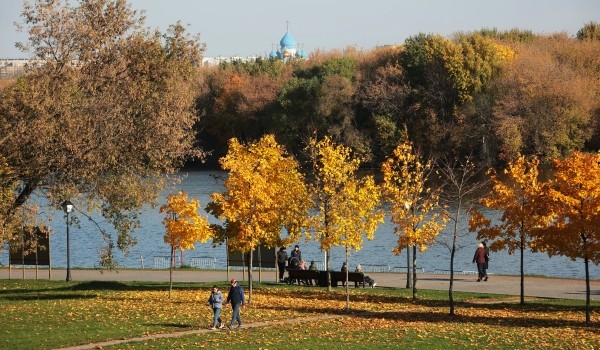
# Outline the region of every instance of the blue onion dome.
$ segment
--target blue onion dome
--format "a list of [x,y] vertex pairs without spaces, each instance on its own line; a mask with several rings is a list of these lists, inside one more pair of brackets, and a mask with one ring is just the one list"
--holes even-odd
[[281,48],[295,48],[296,46],[296,42],[292,35],[287,31],[280,41],[280,44]]
[[308,58],[308,57],[307,53],[303,50],[300,50],[300,52],[298,54],[299,57],[304,59]]
[[283,59],[283,54],[279,51],[278,50],[276,54],[279,59]]
[[278,58],[278,53],[274,50],[272,50],[269,54],[269,58],[275,59],[273,58]]

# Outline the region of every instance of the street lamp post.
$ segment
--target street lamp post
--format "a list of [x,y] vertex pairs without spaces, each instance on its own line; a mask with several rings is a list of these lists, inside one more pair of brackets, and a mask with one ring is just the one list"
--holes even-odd
[[73,211],[74,206],[73,205],[70,201],[67,200],[63,202],[62,206],[66,214],[66,232],[67,248],[66,246],[67,252],[67,268],[66,281],[71,281],[70,259],[70,247],[69,226],[70,226],[69,219],[69,213]]

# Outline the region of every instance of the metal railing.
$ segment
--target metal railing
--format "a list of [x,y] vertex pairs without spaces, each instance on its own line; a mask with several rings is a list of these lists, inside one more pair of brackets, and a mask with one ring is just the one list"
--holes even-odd
[[380,273],[386,272],[390,272],[391,268],[389,265],[385,265],[381,264],[382,265],[361,264],[363,272]]
[[[390,272],[402,273],[406,273],[407,271],[407,267],[401,266],[394,266],[396,267],[392,267]],[[425,270],[422,268],[416,268],[416,273],[425,273]],[[411,272],[413,271],[412,267],[411,269],[410,267]]]
[[190,260],[190,266],[194,268],[211,269],[216,269],[216,258],[214,257],[210,257],[203,256],[199,257],[192,257]]
[[[459,275],[476,275],[479,273],[476,271],[470,271],[464,270],[456,271],[455,269],[454,274]],[[444,269],[435,269],[433,273],[436,274],[450,274],[450,270]]]
[[[166,269],[170,268],[171,261],[171,257],[169,256],[154,256],[153,259],[153,263],[154,269]],[[180,261],[179,257],[175,257],[174,263],[175,267],[179,267],[180,265]]]

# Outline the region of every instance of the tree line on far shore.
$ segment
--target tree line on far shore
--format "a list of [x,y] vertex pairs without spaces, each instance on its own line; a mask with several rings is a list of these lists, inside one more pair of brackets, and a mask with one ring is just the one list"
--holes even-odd
[[499,31],[491,29],[455,34],[452,38],[420,33],[408,38],[402,45],[360,51],[350,48],[341,51],[315,52],[306,60],[292,60],[286,63],[279,60],[259,59],[249,63],[235,62],[202,69],[196,105],[200,118],[199,141],[214,154],[214,161],[227,152],[227,141],[233,137],[245,142],[257,140],[264,134],[273,134],[279,142],[302,161],[306,156],[301,152],[311,137],[331,137],[333,141],[349,147],[369,164],[381,164],[399,142],[410,140],[418,150],[437,157],[473,155],[475,161],[499,166],[516,154],[535,155],[545,164],[552,158],[569,155],[572,150],[596,150],[600,148],[600,28],[595,22],[589,22],[574,38],[562,33],[540,35],[524,30]]

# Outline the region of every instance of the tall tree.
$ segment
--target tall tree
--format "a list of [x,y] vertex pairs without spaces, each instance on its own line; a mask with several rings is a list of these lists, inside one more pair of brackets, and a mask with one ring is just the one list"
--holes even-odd
[[[116,228],[118,248],[125,250],[135,242],[130,231],[139,224],[137,216],[143,204],[155,201],[164,183],[164,174],[175,172],[189,155],[200,155],[194,147],[195,133],[193,127],[195,122],[193,85],[203,46],[198,43],[198,38],[187,35],[181,25],[173,25],[165,35],[143,29],[144,20],[123,0],[80,0],[75,7],[63,0],[49,1],[39,0],[32,4],[26,2],[23,13],[24,24],[29,34],[29,44],[22,47],[31,50],[35,63],[30,71],[15,84],[3,90],[0,99],[0,152],[6,159],[20,185],[11,205],[0,214],[5,226],[14,216],[15,212],[31,199],[31,194],[37,189],[57,210],[65,199],[79,202],[77,207],[90,212],[97,210]],[[5,231],[2,240],[10,239],[11,232]],[[111,247],[113,240],[108,231],[102,230],[108,236]]]
[[[320,248],[326,252],[326,270],[330,272],[330,249],[335,246],[344,246],[346,253],[346,264],[351,250],[361,250],[363,241],[363,235],[372,240],[378,224],[383,222],[383,213],[377,209],[380,201],[380,190],[375,184],[373,176],[358,177],[357,173],[360,163],[360,159],[352,156],[351,149],[342,145],[335,144],[329,137],[319,140],[312,138],[308,150],[313,163],[313,183],[311,194],[314,201],[314,206],[309,219],[309,227],[312,238],[320,242]],[[346,308],[349,309],[349,295],[348,284],[346,280]],[[328,290],[331,291],[331,277],[328,273]]]
[[451,223],[451,235],[450,239],[438,239],[437,242],[446,247],[450,253],[450,270],[449,291],[450,315],[455,316],[455,309],[453,289],[454,281],[454,264],[456,251],[464,246],[459,245],[459,239],[465,236],[469,233],[464,227],[464,219],[466,213],[473,209],[476,202],[477,194],[486,183],[480,176],[482,172],[482,168],[476,166],[471,157],[467,157],[463,159],[456,159],[452,160],[446,159],[440,163],[439,170],[445,183],[442,199],[445,203],[445,207],[447,212],[447,217]]
[[476,33],[458,35],[455,41],[436,35],[421,34],[406,39],[400,61],[408,84],[413,88],[409,97],[414,125],[409,125],[409,138],[423,149],[444,153],[449,149],[456,150],[471,149],[474,141],[468,139],[465,135],[478,134],[470,130],[479,119],[469,120],[467,113],[475,96],[485,91],[491,79],[498,75],[505,62],[514,56],[514,52],[509,48],[496,43],[490,38]]
[[283,147],[277,144],[273,135],[265,135],[258,142],[243,144],[236,139],[230,139],[228,154],[220,160],[222,169],[230,173],[224,184],[225,192],[211,194],[212,201],[207,207],[207,211],[225,223],[213,226],[217,229],[215,242],[226,242],[230,251],[237,251],[250,256],[250,263],[248,271],[249,291],[249,301],[251,300],[253,283],[252,274],[252,252],[261,244],[271,248],[282,244],[281,232],[284,228],[287,232],[289,241],[297,240],[301,230],[304,226],[310,201],[304,181],[303,175],[299,172],[297,161],[286,153]]
[[196,199],[189,200],[187,195],[183,190],[175,194],[171,194],[167,196],[167,203],[160,208],[161,213],[165,212],[166,216],[163,220],[166,229],[166,233],[164,237],[164,242],[170,245],[171,249],[170,277],[169,298],[171,298],[172,286],[172,276],[174,263],[174,259],[176,250],[185,250],[194,249],[195,242],[205,242],[213,236],[208,220],[199,214],[200,202]]
[[536,246],[545,251],[551,256],[556,255],[561,255],[574,259],[583,259],[585,269],[586,287],[586,325],[591,323],[591,314],[589,263],[600,264],[600,153],[590,153],[574,152],[571,157],[555,160],[554,164],[555,170],[554,178],[547,193],[549,199],[547,207],[542,208],[554,214],[553,224],[545,229],[535,232]]
[[406,246],[412,247],[413,260],[412,264],[413,274],[412,293],[413,299],[417,299],[417,260],[416,255],[418,246],[421,251],[425,251],[429,245],[434,244],[436,236],[445,228],[447,220],[446,216],[438,207],[440,203],[440,188],[432,188],[428,181],[432,180],[432,172],[434,163],[432,159],[424,161],[421,156],[414,151],[411,143],[407,142],[397,146],[392,155],[382,164],[384,194],[387,201],[391,204],[390,211],[391,219],[394,224],[394,232],[398,237],[397,244],[392,251],[398,256]]
[[539,179],[539,159],[535,157],[528,158],[524,156],[519,156],[510,162],[504,172],[504,177],[499,176],[492,171],[490,179],[492,188],[488,195],[481,199],[481,204],[490,209],[502,211],[502,215],[499,224],[493,224],[491,219],[487,218],[478,210],[471,210],[470,227],[471,232],[477,231],[477,239],[488,239],[493,241],[489,246],[490,251],[498,251],[502,249],[508,249],[508,254],[513,254],[518,249],[520,253],[520,303],[524,305],[525,273],[524,252],[526,248],[539,248],[532,235],[532,231],[543,227],[548,224],[551,218],[548,211],[540,210],[540,198],[543,192],[543,184]]
[[[543,163],[555,158],[566,156],[570,151],[583,148],[586,142],[592,136],[594,124],[593,117],[598,107],[598,77],[588,69],[578,70],[574,61],[580,61],[582,58],[573,60],[566,55],[554,51],[577,51],[590,44],[561,38],[545,39],[541,38],[530,44],[519,46],[519,56],[507,65],[501,76],[494,83],[496,95],[490,122],[492,135],[499,140],[500,146],[499,152],[508,160],[521,154],[538,156]],[[593,62],[593,59],[583,58],[587,62]]]
[[600,24],[594,21],[589,21],[591,22],[586,23],[577,33],[576,37],[580,40],[600,40]]

